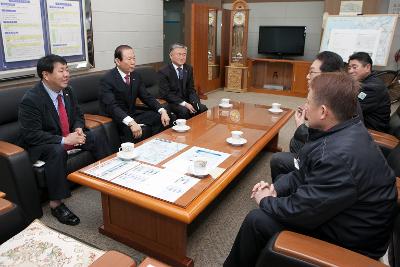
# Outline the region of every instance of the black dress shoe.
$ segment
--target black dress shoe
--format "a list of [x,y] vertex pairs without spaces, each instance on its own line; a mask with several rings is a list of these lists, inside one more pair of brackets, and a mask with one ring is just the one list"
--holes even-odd
[[61,203],[60,205],[55,208],[51,208],[51,214],[58,219],[58,221],[64,224],[71,225],[76,225],[80,223],[80,219],[71,211],[66,207],[64,203]]

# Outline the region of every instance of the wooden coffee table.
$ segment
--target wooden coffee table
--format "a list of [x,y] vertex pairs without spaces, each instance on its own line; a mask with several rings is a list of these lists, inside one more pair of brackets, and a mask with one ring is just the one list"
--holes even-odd
[[[68,176],[69,180],[89,187],[101,192],[104,225],[99,228],[100,232],[155,258],[174,266],[193,266],[193,260],[186,256],[187,242],[187,227],[256,156],[263,149],[277,152],[278,135],[280,130],[295,112],[286,108],[281,114],[272,114],[267,111],[268,106],[238,102],[234,102],[232,108],[227,109],[216,107],[191,119],[186,123],[192,128],[189,132],[181,133],[168,129],[157,135],[144,141],[145,143],[153,138],[160,138],[190,145],[177,155],[193,146],[202,147],[232,154],[219,167],[226,169],[217,179],[207,178],[203,179],[176,201],[171,203],[143,194],[106,181],[89,176],[79,171],[74,172]],[[238,147],[232,146],[225,141],[232,130],[242,130],[247,141],[245,145]],[[159,167],[176,156],[174,155],[157,165]],[[106,159],[116,156],[112,155]]]

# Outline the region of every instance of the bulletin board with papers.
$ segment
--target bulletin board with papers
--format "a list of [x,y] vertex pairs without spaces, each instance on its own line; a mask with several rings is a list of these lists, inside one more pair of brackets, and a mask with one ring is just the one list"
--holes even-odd
[[82,65],[87,62],[86,32],[84,18],[84,1],[80,0],[0,0],[0,42],[2,45],[0,51],[0,78],[8,76],[7,73],[18,75],[18,71],[29,68],[34,69],[39,58],[49,54],[56,54],[62,56],[69,62],[76,62]]
[[398,15],[365,15],[361,16],[328,16],[325,26],[323,36],[321,43],[320,51],[331,51],[340,55],[346,63],[351,54],[362,51],[369,53],[373,61],[375,66],[386,66],[388,59],[390,50],[397,21]]

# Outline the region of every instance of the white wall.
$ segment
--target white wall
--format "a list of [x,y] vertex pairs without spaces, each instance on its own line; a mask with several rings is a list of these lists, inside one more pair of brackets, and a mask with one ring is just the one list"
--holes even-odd
[[[308,1],[306,2],[275,2],[253,3],[248,4],[250,10],[248,48],[248,53],[249,57],[265,57],[265,55],[258,55],[258,44],[259,26],[307,26],[306,35],[305,48],[303,57],[292,57],[298,59],[313,60],[319,51],[321,35],[322,18],[324,7],[324,1]],[[232,9],[232,4],[225,4],[222,6],[226,9]]]
[[92,18],[94,41],[94,54],[95,66],[97,70],[108,69],[114,67],[113,56],[115,48],[121,44],[127,44],[135,48],[137,64],[143,64],[163,61],[163,0],[114,0],[110,1],[106,0],[96,0],[91,1],[92,9]]

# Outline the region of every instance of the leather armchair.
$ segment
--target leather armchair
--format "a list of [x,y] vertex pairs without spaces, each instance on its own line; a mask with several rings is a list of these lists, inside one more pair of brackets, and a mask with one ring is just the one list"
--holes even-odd
[[19,207],[13,203],[3,198],[6,196],[3,192],[0,192],[0,244],[7,240],[16,234],[21,230],[27,226],[27,223]]
[[389,124],[389,128],[388,133],[385,133],[377,131],[371,129],[367,129],[375,141],[380,147],[385,156],[387,156],[394,147],[399,143],[400,137],[400,105],[395,112],[391,115]]
[[[365,256],[333,244],[294,232],[288,231],[282,231],[274,236],[265,247],[259,257],[256,266],[302,266],[382,266],[387,266],[382,263],[374,260]],[[393,231],[389,245],[389,262],[391,267],[400,267],[400,213],[399,212],[394,222]],[[400,144],[397,139],[397,145],[393,146],[393,142],[386,143],[381,139],[382,144],[391,149],[391,151],[387,158],[389,166],[391,166],[395,172],[396,177],[396,183],[398,194],[398,202],[400,212]]]

